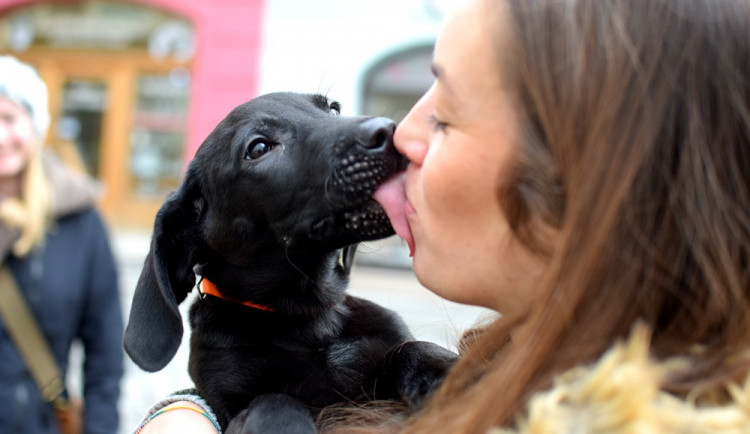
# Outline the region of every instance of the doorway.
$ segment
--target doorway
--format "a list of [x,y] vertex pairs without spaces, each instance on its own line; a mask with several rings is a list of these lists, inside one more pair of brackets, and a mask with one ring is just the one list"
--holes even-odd
[[60,109],[57,115],[56,129],[53,135],[55,148],[64,160],[77,169],[94,177],[101,178],[100,167],[100,158],[102,142],[102,128],[105,112],[108,92],[106,81],[100,78],[71,77],[64,80],[62,84]]
[[68,165],[101,181],[105,189],[99,205],[110,223],[119,227],[149,228],[157,211],[167,194],[178,186],[184,162],[184,152],[188,110],[190,74],[185,64],[178,62],[161,62],[156,65],[146,56],[109,56],[104,54],[47,52],[16,55],[22,60],[35,66],[48,86],[50,97],[51,126],[46,142]]
[[168,193],[178,186],[183,168],[191,78],[190,68],[194,50],[194,37],[192,23],[165,11],[134,3],[104,0],[91,0],[80,2],[43,2],[12,10],[0,17],[0,52],[9,52],[21,60],[34,65],[49,88],[51,125],[46,144],[60,155],[69,165],[98,179],[105,189],[99,205],[110,224],[121,227],[151,228],[155,214]]

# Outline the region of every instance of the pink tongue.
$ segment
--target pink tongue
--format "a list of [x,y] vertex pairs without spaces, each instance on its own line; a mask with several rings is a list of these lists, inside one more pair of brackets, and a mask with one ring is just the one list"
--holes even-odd
[[397,235],[406,241],[410,248],[412,255],[414,250],[413,239],[409,225],[405,214],[406,196],[404,187],[406,172],[401,172],[388,180],[384,183],[374,192],[373,197],[381,206],[385,211]]

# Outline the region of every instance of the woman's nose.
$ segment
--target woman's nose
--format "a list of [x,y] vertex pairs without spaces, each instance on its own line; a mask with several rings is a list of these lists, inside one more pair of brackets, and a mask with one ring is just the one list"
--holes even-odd
[[394,144],[397,150],[409,160],[413,165],[421,165],[426,155],[429,146],[430,130],[429,119],[431,108],[430,90],[414,105],[414,106],[398,126],[394,135]]

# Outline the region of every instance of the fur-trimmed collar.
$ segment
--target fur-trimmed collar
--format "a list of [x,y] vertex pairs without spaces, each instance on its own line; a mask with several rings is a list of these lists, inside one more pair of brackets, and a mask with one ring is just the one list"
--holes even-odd
[[54,219],[58,219],[67,215],[82,211],[96,205],[95,203],[101,192],[101,188],[100,184],[91,178],[83,174],[73,171],[65,165],[52,154],[46,153],[43,160],[46,175],[52,187],[52,215]]
[[[89,177],[71,170],[64,165],[57,157],[50,153],[44,153],[43,158],[44,169],[52,190],[52,218],[57,219],[87,209],[95,205],[101,190],[100,185],[94,180]],[[0,224],[0,258],[4,258],[10,250],[12,245],[18,237],[19,232]]]
[[615,434],[666,433],[750,433],[750,380],[743,385],[726,385],[731,401],[714,405],[695,402],[691,399],[681,399],[660,390],[661,381],[669,372],[684,366],[685,360],[652,361],[648,355],[650,337],[645,328],[636,326],[628,341],[614,346],[597,362],[591,366],[575,368],[558,377],[551,389],[534,395],[514,429],[494,429],[490,434],[526,433],[530,434],[555,433]]

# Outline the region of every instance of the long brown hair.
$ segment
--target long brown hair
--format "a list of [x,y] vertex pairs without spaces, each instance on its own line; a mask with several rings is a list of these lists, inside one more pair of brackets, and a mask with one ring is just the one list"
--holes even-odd
[[[571,367],[593,361],[640,321],[652,330],[653,357],[688,356],[693,362],[688,369],[667,379],[663,389],[675,393],[724,385],[748,366],[725,362],[750,344],[750,62],[750,3],[745,0],[506,0],[502,2],[485,1],[495,13],[499,72],[516,94],[523,143],[512,184],[499,188],[499,196],[517,237],[549,260],[544,295],[526,318],[502,318],[478,335],[426,408],[406,430],[413,432],[483,432],[493,426],[509,424],[532,393],[550,385],[554,376]],[[557,229],[558,237],[550,249],[535,234],[534,225],[541,221]],[[500,350],[512,330],[513,341]]]

